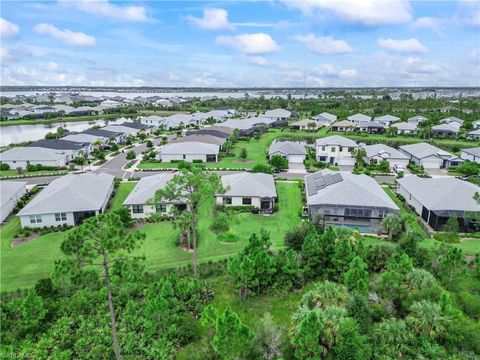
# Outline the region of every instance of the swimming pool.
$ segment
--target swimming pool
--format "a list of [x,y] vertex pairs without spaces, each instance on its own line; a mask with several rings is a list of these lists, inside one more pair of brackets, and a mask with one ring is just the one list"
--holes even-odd
[[375,229],[372,226],[368,225],[364,225],[344,224],[327,224],[327,226],[340,227],[338,228],[343,227],[351,229],[355,229],[362,233],[376,233]]

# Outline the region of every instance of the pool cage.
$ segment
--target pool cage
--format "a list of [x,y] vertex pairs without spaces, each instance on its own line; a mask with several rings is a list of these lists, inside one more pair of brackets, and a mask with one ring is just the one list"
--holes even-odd
[[457,218],[459,225],[459,232],[475,232],[480,231],[480,212],[469,212],[453,210],[429,210],[423,206],[421,216],[424,221],[434,230],[439,231],[443,231],[445,224],[452,215]]

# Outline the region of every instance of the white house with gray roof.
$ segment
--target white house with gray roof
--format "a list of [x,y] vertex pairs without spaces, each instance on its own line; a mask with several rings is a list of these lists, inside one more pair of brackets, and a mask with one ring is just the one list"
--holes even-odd
[[389,115],[385,115],[381,116],[378,116],[374,118],[374,121],[378,122],[386,126],[390,126],[391,124],[400,120],[400,118],[395,116]]
[[13,210],[16,206],[21,197],[27,193],[26,186],[28,182],[18,181],[0,181],[0,222],[3,222]]
[[399,214],[399,208],[373,178],[363,174],[358,175],[347,172],[335,172],[325,169],[318,172],[305,176],[305,187],[309,218],[312,220],[319,216],[323,217],[326,225],[342,225],[350,227],[356,227],[363,232],[375,232],[384,217],[391,213]]
[[433,135],[441,137],[455,137],[459,134],[460,128],[460,126],[456,123],[443,123],[445,124],[441,124],[433,126],[432,126],[431,130]]
[[53,167],[66,167],[70,161],[74,159],[76,151],[72,150],[64,150],[36,147],[15,147],[0,153],[0,162],[9,165],[11,169],[21,168],[26,169],[28,165],[39,165]]
[[163,173],[141,178],[122,204],[129,208],[132,218],[144,218],[153,213],[158,213],[166,215],[171,213],[172,209],[176,207],[181,209],[185,204],[181,201],[173,201],[154,203],[155,194],[159,190],[165,187],[168,182],[174,177],[174,173]]
[[408,124],[409,123],[413,123],[417,125],[422,122],[428,120],[428,118],[424,116],[420,115],[416,115],[416,116],[411,117],[407,119]]
[[312,117],[312,119],[316,121],[318,123],[323,126],[327,126],[331,124],[337,120],[337,116],[329,113],[328,112],[324,112],[322,113]]
[[159,152],[160,160],[163,162],[177,162],[181,161],[190,162],[218,162],[218,158],[220,147],[219,145],[193,141],[191,142],[170,143],[163,146]]
[[360,113],[358,113],[347,117],[347,119],[357,125],[359,125],[363,123],[369,122],[373,119],[371,117]]
[[399,122],[391,125],[394,129],[395,127],[397,131],[397,134],[416,134],[418,130],[418,123],[414,122]]
[[77,133],[73,134],[69,134],[61,138],[61,139],[69,141],[85,143],[90,143],[94,148],[96,144],[101,146],[108,145],[110,140],[108,137],[98,135],[94,135],[82,133]]
[[299,142],[287,141],[278,141],[271,144],[269,148],[268,154],[270,160],[273,156],[277,155],[281,156],[287,159],[289,163],[304,163],[307,153],[305,147],[305,145]]
[[84,174],[69,174],[61,177],[54,180],[26,205],[17,215],[20,219],[22,228],[27,227],[37,228],[47,226],[57,226],[65,224],[71,226],[77,225],[83,222],[86,218],[100,214],[104,212],[113,191],[113,184],[114,176],[106,173],[86,173]]
[[403,153],[396,149],[386,145],[382,144],[375,144],[371,145],[363,145],[364,150],[365,148],[367,161],[371,164],[377,164],[384,160],[388,162],[391,169],[396,165],[401,167],[406,168],[409,162],[409,158]]
[[269,110],[264,113],[261,117],[267,118],[271,119],[276,122],[284,122],[293,117],[294,114],[291,111],[279,108],[271,110]]
[[464,122],[465,121],[456,117],[448,117],[440,120],[440,123],[445,124],[455,125],[458,127],[459,127],[463,126]]
[[465,160],[475,162],[479,164],[480,164],[480,147],[476,147],[474,148],[469,148],[461,149],[460,152],[460,158],[464,159]]
[[223,175],[221,179],[223,186],[227,190],[225,194],[216,194],[216,202],[218,205],[233,206],[253,206],[263,213],[270,213],[273,211],[277,196],[274,180],[272,174],[256,173],[243,172],[229,175]]
[[430,144],[423,142],[414,144],[400,146],[399,150],[405,154],[414,164],[422,166],[427,169],[436,169],[444,167],[456,166],[463,160],[448,152]]
[[459,219],[460,231],[464,232],[471,231],[480,231],[480,226],[479,222],[472,219],[468,214],[470,212],[480,212],[480,206],[473,198],[475,193],[480,191],[480,187],[472,183],[460,180],[453,177],[429,178],[421,178],[414,175],[395,180],[399,186],[397,192],[404,197],[406,202],[410,205],[414,207],[416,212],[432,229],[440,231],[450,216],[455,216]]
[[480,139],[480,129],[476,129],[478,130],[475,130],[468,132],[467,137],[467,139],[473,140],[474,139]]
[[335,166],[340,165],[355,165],[354,150],[360,146],[354,141],[338,135],[328,137],[317,139],[315,144],[316,148],[316,157],[317,161],[325,162]]

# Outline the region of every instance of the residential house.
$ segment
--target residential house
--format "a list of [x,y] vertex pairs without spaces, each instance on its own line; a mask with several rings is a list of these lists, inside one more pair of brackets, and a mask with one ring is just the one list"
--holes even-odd
[[151,115],[153,116],[144,117],[140,119],[140,122],[143,124],[152,126],[157,129],[161,127],[163,125],[165,118],[166,117],[155,116],[157,115]]
[[57,226],[65,224],[71,226],[77,225],[83,222],[83,220],[89,217],[104,213],[114,188],[113,185],[114,176],[106,173],[85,173],[83,174],[69,174],[61,177],[54,180],[26,205],[18,214],[21,224],[23,228],[27,227],[36,228],[47,226]]
[[360,113],[358,113],[347,117],[347,119],[357,125],[361,125],[360,124],[369,122],[372,120],[371,117]]
[[163,201],[155,203],[154,201],[155,195],[157,191],[164,188],[169,181],[173,178],[174,174],[172,173],[164,173],[143,177],[137,183],[134,188],[127,197],[123,203],[126,206],[130,209],[131,218],[145,218],[154,213],[158,213],[166,215],[171,213],[174,207],[180,210],[184,209],[185,205],[181,200],[175,201]]
[[171,143],[163,146],[159,152],[160,158],[162,162],[177,162],[181,161],[190,162],[217,162],[220,148],[220,146],[216,144],[211,144],[200,142],[181,142],[179,143]]
[[16,168],[26,169],[28,165],[39,165],[51,167],[66,167],[69,163],[69,162],[75,158],[75,150],[65,150],[45,148],[29,147],[15,147],[0,153],[0,163],[8,164],[11,169],[18,169]]
[[271,144],[269,148],[268,154],[270,160],[273,156],[277,155],[281,156],[287,159],[289,163],[301,163],[301,164],[305,161],[307,153],[304,144],[298,142],[288,141],[278,141]]
[[344,132],[351,132],[355,130],[355,123],[352,122],[348,120],[343,120],[332,124],[331,126],[331,130],[333,131]]
[[110,142],[113,142],[119,144],[125,142],[126,138],[125,134],[120,132],[116,132],[105,130],[103,128],[99,128],[97,129],[93,129],[85,130],[81,133],[100,137],[104,137],[110,139]]
[[314,220],[318,217],[322,217],[326,225],[344,226],[358,228],[362,232],[376,232],[383,218],[389,214],[399,214],[399,208],[373,178],[363,174],[358,175],[347,172],[335,172],[325,169],[318,172],[305,176],[305,189],[307,201],[309,219]]
[[265,118],[272,119],[274,123],[275,122],[277,123],[286,125],[289,119],[293,118],[298,116],[296,114],[288,110],[277,108],[278,109],[270,110],[266,111],[264,115],[260,117]]
[[378,116],[373,119],[373,120],[386,126],[390,126],[391,124],[400,120],[400,118],[395,116],[389,115],[384,115],[382,116]]
[[16,206],[21,197],[27,193],[26,186],[28,182],[16,181],[0,181],[0,222],[4,222],[4,221],[13,210]]
[[357,125],[357,127],[360,131],[365,132],[372,134],[380,134],[384,132],[386,128],[386,126],[382,123],[375,121],[371,121],[369,122],[362,122]]
[[444,118],[439,121],[442,124],[456,125],[459,129],[464,124],[464,120],[460,119],[456,117],[446,117],[448,118]]
[[269,213],[273,212],[277,197],[277,194],[273,177],[271,174],[243,172],[229,175],[223,175],[221,178],[224,188],[227,189],[226,193],[216,195],[216,202],[218,205],[233,206],[252,206],[258,209],[262,213]]
[[409,205],[413,206],[416,212],[433,230],[442,231],[445,224],[452,215],[458,218],[461,232],[480,231],[480,222],[468,215],[473,212],[480,213],[480,206],[474,199],[474,194],[480,190],[480,187],[472,183],[460,180],[453,177],[427,178],[422,178],[415,176],[408,176],[396,180],[399,186],[397,191],[405,200]]
[[337,120],[337,116],[326,112],[324,112],[320,114],[312,117],[313,121],[314,120],[322,126],[327,126],[333,123]]
[[418,130],[418,123],[416,122],[401,122],[393,124],[392,123],[392,127],[396,128],[397,132],[397,134],[416,134]]
[[100,128],[103,130],[114,132],[123,133],[125,137],[133,136],[137,136],[141,131],[140,129],[133,128],[125,125],[123,124],[110,124]]
[[456,123],[450,123],[448,124],[443,124],[432,126],[431,130],[433,135],[435,136],[442,137],[454,137],[458,136],[460,128]]
[[480,139],[480,129],[476,129],[478,130],[470,131],[467,135],[467,139],[473,140],[474,139]]
[[211,144],[215,144],[219,146],[221,150],[227,139],[225,138],[202,134],[190,134],[192,135],[187,135],[183,137],[180,137],[171,141],[170,143],[197,142]]
[[428,143],[423,142],[414,144],[400,146],[399,149],[402,152],[408,157],[410,161],[417,165],[421,165],[427,169],[436,169],[444,167],[447,168],[451,166],[457,166],[463,160],[450,153]]
[[231,128],[232,129],[239,129],[239,136],[251,136],[262,128],[273,127],[281,125],[283,121],[281,120],[280,122],[273,118],[251,117],[252,118],[240,119],[230,119],[223,123],[222,122],[222,126]]
[[73,157],[88,156],[91,152],[93,150],[91,144],[87,142],[77,142],[65,140],[61,139],[44,139],[38,140],[29,145],[29,147],[39,148],[43,148],[59,150],[73,150]]
[[185,127],[195,122],[191,115],[189,114],[174,114],[165,118],[164,119],[162,126],[165,130],[177,129]]
[[480,164],[480,147],[476,147],[474,148],[469,148],[461,149],[460,158],[469,161],[475,162],[479,164]]
[[88,134],[86,133],[71,133],[71,132],[61,138],[63,140],[75,142],[80,143],[87,143],[91,144],[92,148],[97,148],[103,146],[109,145],[110,140],[108,137]]
[[396,149],[386,145],[382,144],[374,144],[372,145],[364,145],[363,148],[365,149],[366,153],[367,162],[371,164],[378,164],[384,160],[388,161],[391,169],[396,165],[401,167],[406,168],[409,162],[409,158],[403,153]]
[[302,119],[304,120],[297,121],[289,124],[289,127],[295,130],[311,131],[315,131],[319,129],[324,124],[320,122],[308,119]]
[[188,130],[186,133],[187,137],[189,135],[208,135],[212,136],[226,139],[233,133],[234,129],[229,127],[213,125],[214,126],[208,126],[195,130]]
[[316,140],[316,157],[317,161],[327,162],[332,165],[355,165],[354,150],[360,146],[355,141],[336,135],[328,137],[322,138]]
[[413,123],[417,125],[420,123],[425,121],[429,119],[428,118],[421,115],[418,115],[411,117],[407,119],[408,124],[409,123]]
[[153,126],[136,121],[133,121],[129,122],[124,122],[120,124],[117,125],[122,126],[123,126],[138,130],[137,131],[137,135],[141,132],[143,132],[147,134],[151,134],[153,132],[154,128],[154,126]]

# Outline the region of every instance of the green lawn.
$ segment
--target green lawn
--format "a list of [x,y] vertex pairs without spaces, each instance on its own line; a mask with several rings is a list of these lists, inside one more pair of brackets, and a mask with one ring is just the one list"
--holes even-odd
[[[249,213],[238,213],[232,221],[231,230],[240,236],[239,243],[223,244],[218,241],[215,234],[209,230],[211,215],[207,212],[199,225],[200,242],[199,247],[199,258],[200,262],[223,259],[237,252],[243,248],[252,232],[258,232],[262,227],[270,231],[273,244],[277,247],[282,247],[283,237],[286,231],[298,224],[300,220],[299,213],[302,206],[300,199],[300,189],[296,183],[278,183],[277,188],[279,199],[279,211],[271,216],[256,215]],[[14,248],[9,247],[10,241],[19,225],[14,218],[12,222],[5,225],[1,230],[2,243],[0,276],[1,284],[1,291],[10,291],[31,286],[38,280],[49,275],[53,268],[54,261],[63,257],[60,246],[65,233],[61,232],[52,233],[41,236],[29,242]],[[147,225],[142,228],[146,235],[146,240],[142,246],[136,253],[146,255],[147,270],[152,270],[187,265],[192,263],[192,254],[183,251],[176,246],[177,232],[169,221]],[[122,183],[112,201],[112,208],[117,208],[133,187],[134,183]]]
[[17,170],[15,169],[11,169],[9,170],[4,170],[0,171],[0,177],[8,177],[12,176],[16,177],[29,176],[46,176],[57,175],[67,173],[67,171],[66,170],[42,171],[37,171],[33,172],[23,171],[22,174],[18,174]]
[[[480,239],[472,238],[465,238],[460,243],[456,243],[448,244],[463,250],[465,255],[474,255],[480,253]],[[441,242],[432,238],[431,239],[427,239],[421,242],[420,246],[428,248],[432,248],[433,247],[441,244]]]
[[133,189],[137,183],[138,182],[122,182],[117,189],[116,188],[115,194],[111,201],[110,206],[110,210],[116,210],[122,207],[123,202],[126,198],[128,195]]

